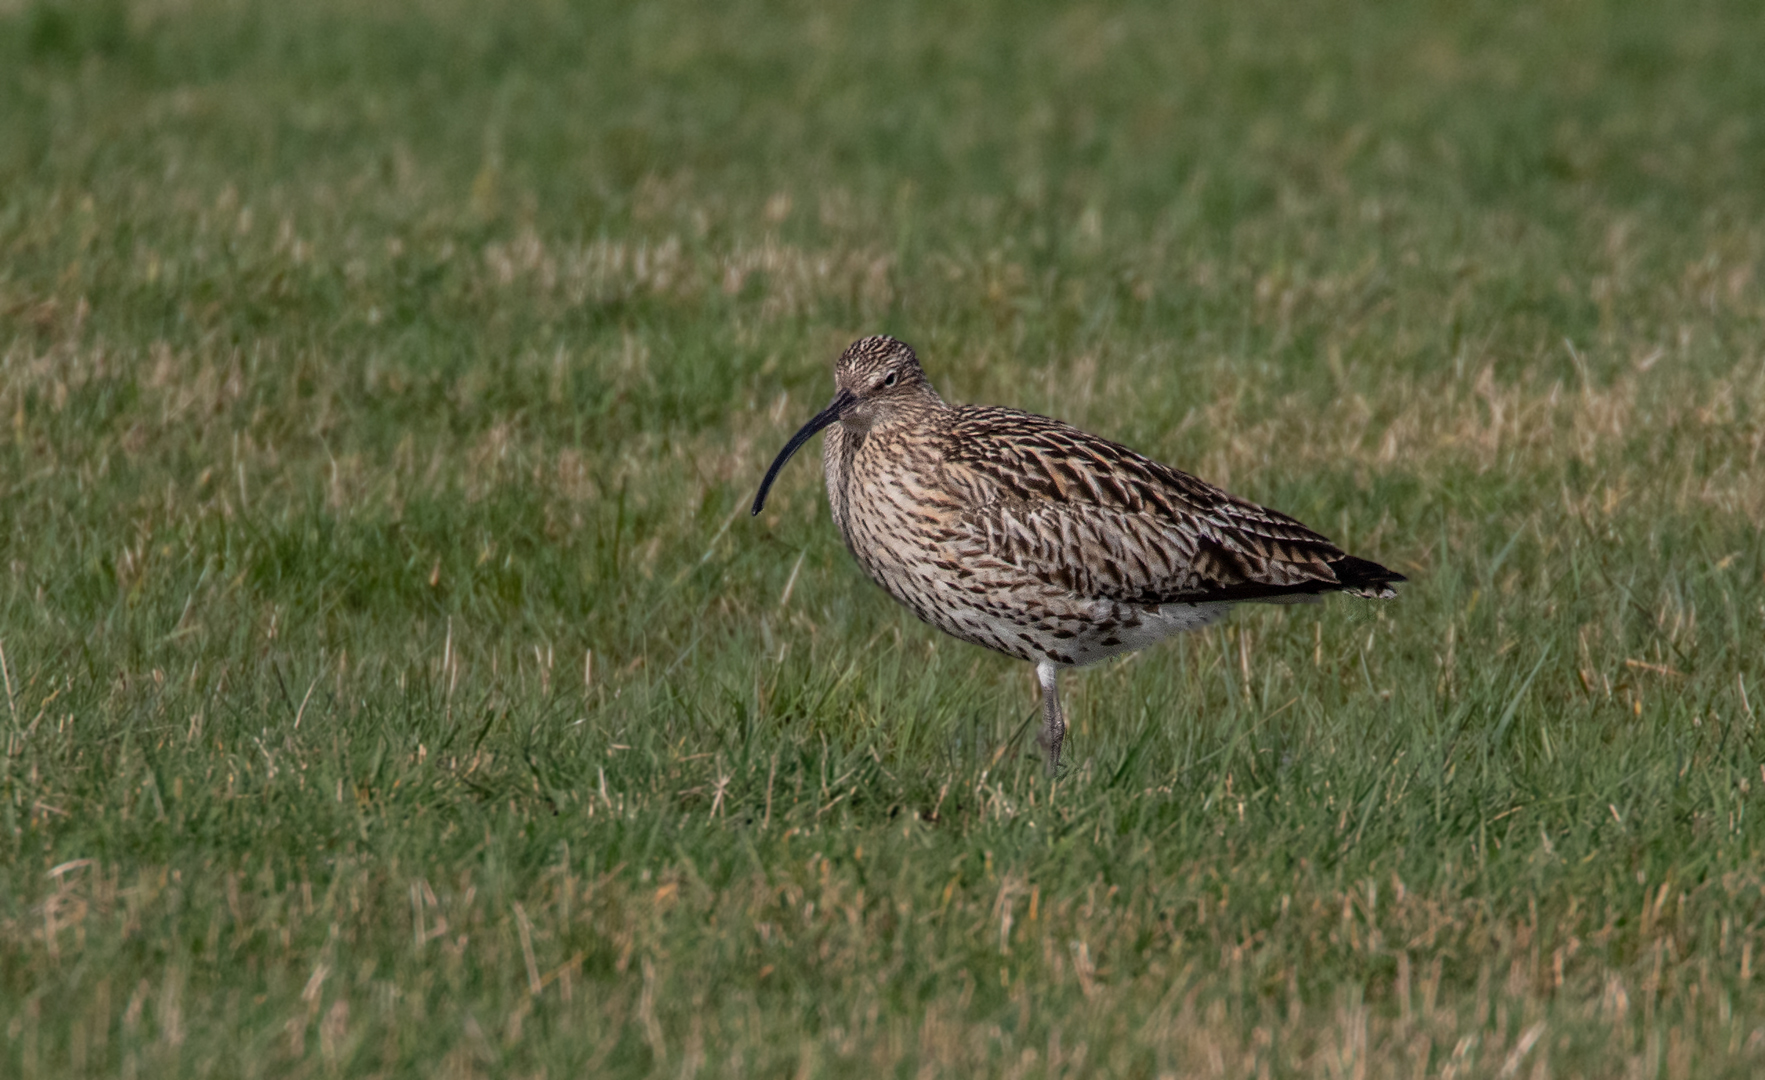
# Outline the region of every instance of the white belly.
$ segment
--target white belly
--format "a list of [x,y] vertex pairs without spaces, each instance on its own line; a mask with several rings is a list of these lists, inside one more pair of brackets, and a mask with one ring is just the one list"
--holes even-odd
[[[1007,606],[947,604],[921,617],[957,637],[1037,663],[1047,660],[1063,666],[1083,666],[1149,646],[1179,632],[1199,629],[1225,618],[1232,603],[1168,604],[1152,608],[1102,601],[1068,601],[1056,605],[1060,611],[1044,611],[1042,618],[1026,619],[1023,612]],[[902,598],[911,608],[922,610],[911,598]]]
[[1092,664],[1116,655],[1141,649],[1181,632],[1201,629],[1225,618],[1234,604],[1227,602],[1203,604],[1167,604],[1159,606],[1154,612],[1142,614],[1138,625],[1122,625],[1109,633],[1083,634],[1069,643],[1076,647],[1063,650],[1072,656],[1075,667]]

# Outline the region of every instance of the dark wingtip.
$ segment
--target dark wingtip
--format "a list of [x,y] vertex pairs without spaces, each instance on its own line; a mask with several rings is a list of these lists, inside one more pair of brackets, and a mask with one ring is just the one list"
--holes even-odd
[[1349,589],[1378,589],[1393,584],[1408,581],[1406,576],[1372,561],[1353,556],[1346,555],[1328,564],[1343,587]]

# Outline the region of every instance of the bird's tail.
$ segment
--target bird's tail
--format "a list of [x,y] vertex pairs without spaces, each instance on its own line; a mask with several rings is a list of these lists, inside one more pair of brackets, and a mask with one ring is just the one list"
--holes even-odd
[[1408,580],[1405,576],[1369,560],[1347,555],[1329,564],[1341,585],[1342,590],[1352,595],[1374,599],[1390,599],[1396,596],[1394,585]]

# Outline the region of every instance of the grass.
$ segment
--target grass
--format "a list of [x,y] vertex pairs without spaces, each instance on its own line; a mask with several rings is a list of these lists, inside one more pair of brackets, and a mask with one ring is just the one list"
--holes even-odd
[[[1751,1076],[1765,1066],[1765,763],[1758,714],[1765,706],[1765,187],[1765,21],[1751,3],[1002,5],[571,4],[103,2],[0,2],[0,976],[0,1072],[8,1076]],[[837,349],[876,330],[912,341],[946,396],[1053,412],[1293,513],[1413,578],[1399,602],[1240,612],[1231,624],[1068,679],[1072,770],[1052,786],[1017,733],[1037,703],[1026,667],[935,635],[865,582],[835,538],[811,461],[792,464],[762,518],[743,513],[770,455],[827,398]]]

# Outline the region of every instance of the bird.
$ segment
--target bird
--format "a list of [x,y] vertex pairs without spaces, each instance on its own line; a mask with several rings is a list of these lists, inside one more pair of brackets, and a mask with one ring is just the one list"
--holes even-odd
[[782,468],[805,443],[824,430],[823,464],[832,517],[845,544],[867,576],[920,619],[956,638],[1034,664],[1041,690],[1043,721],[1037,739],[1050,775],[1058,775],[1067,726],[1057,684],[1063,669],[1085,666],[1218,622],[1235,604],[1316,602],[1326,592],[1389,600],[1406,576],[1344,550],[1292,517],[1256,504],[1122,445],[1049,417],[1008,408],[947,403],[937,394],[910,345],[879,334],[853,342],[835,361],[835,396],[788,440],[765,474],[750,512],[758,517]]

